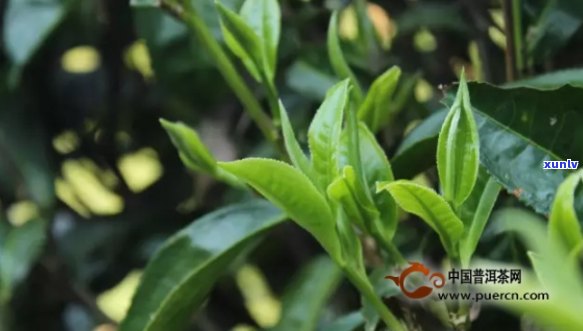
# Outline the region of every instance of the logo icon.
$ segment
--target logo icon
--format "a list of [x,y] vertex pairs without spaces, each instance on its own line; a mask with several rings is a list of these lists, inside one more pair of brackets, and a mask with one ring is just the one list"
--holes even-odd
[[[442,288],[445,284],[445,277],[442,273],[436,272],[430,274],[430,269],[421,263],[417,262],[409,262],[410,266],[401,272],[400,276],[386,276],[385,279],[390,279],[399,287],[404,295],[413,299],[419,299],[427,297],[433,292],[434,288]],[[408,290],[405,286],[406,278],[415,273],[421,273],[430,281],[433,287],[422,285],[411,291]]]

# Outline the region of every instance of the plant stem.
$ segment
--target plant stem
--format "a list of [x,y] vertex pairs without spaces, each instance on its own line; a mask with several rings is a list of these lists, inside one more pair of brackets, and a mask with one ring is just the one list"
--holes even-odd
[[344,270],[347,276],[352,283],[365,298],[373,305],[380,317],[385,323],[391,331],[406,331],[406,329],[396,317],[375,293],[369,281],[361,274],[349,267],[345,267]]
[[400,266],[407,265],[407,261],[393,243],[384,239],[383,237],[379,235],[375,235],[375,238],[380,245],[383,249],[389,256],[396,266]]
[[522,28],[521,2],[521,0],[512,0],[513,31],[514,36],[514,40],[515,48],[514,46],[516,60],[517,74],[518,78],[520,78],[522,74],[524,67],[523,51]]
[[189,1],[185,1],[185,8],[170,0],[162,0],[162,6],[180,19],[192,30],[199,40],[212,56],[219,70],[229,85],[243,105],[249,115],[257,125],[267,139],[277,147],[278,145],[277,139],[278,135],[274,128],[270,118],[264,113],[258,101],[253,94],[235,68],[232,62],[212,35],[212,34],[202,19],[190,5]]
[[514,81],[516,77],[517,70],[516,69],[517,60],[516,59],[517,53],[515,48],[516,44],[514,38],[515,40],[514,29],[514,21],[512,12],[513,4],[513,0],[503,0],[504,23],[504,27],[506,38],[506,49],[505,53],[506,57],[506,77],[507,81]]

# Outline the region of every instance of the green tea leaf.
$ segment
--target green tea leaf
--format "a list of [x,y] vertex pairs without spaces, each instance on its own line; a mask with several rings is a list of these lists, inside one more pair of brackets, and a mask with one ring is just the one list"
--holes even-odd
[[19,227],[9,227],[0,233],[0,304],[6,303],[11,297],[12,290],[26,277],[30,269],[34,264],[41,253],[46,240],[46,222],[39,220],[32,220]]
[[401,72],[399,67],[393,66],[375,80],[372,84],[363,102],[358,109],[358,118],[362,121],[374,132],[376,132],[389,121],[392,114],[389,111],[391,110],[390,103],[397,86]]
[[549,233],[551,240],[563,243],[569,253],[580,246],[583,241],[583,236],[581,232],[581,228],[575,211],[574,202],[574,197],[576,188],[581,182],[583,173],[579,171],[570,175],[559,187],[552,206],[549,221]]
[[460,206],[471,193],[477,179],[479,163],[479,143],[478,134],[475,121],[473,116],[468,89],[464,76],[462,75],[456,98],[444,122],[438,139],[437,152],[437,165],[441,187],[442,187],[444,198],[455,206]]
[[377,191],[388,190],[396,201],[404,210],[417,216],[424,220],[439,236],[444,247],[449,256],[454,257],[458,256],[456,249],[456,245],[461,238],[464,230],[464,226],[461,220],[455,214],[447,202],[433,190],[423,186],[404,180],[399,180],[394,182],[377,184]]
[[281,124],[286,150],[290,158],[293,165],[300,170],[315,183],[317,183],[317,177],[310,162],[304,153],[296,138],[284,105],[280,101],[279,105]]
[[242,160],[230,162],[220,162],[219,167],[237,177],[257,190],[270,201],[281,208],[296,222],[314,236],[333,258],[340,260],[341,250],[335,228],[335,220],[325,198],[308,178],[298,170],[287,164],[276,160],[256,158],[248,158]]
[[263,57],[265,60],[265,70],[268,78],[272,80],[275,74],[277,57],[277,49],[280,37],[281,21],[281,14],[279,4],[277,0],[246,0],[243,4],[240,13],[241,17],[251,28],[257,34],[262,45]]
[[217,1],[216,5],[221,19],[221,26],[226,44],[235,55],[240,58],[249,72],[257,81],[261,81],[261,74],[265,61],[262,44],[259,37],[247,23],[236,13],[226,7]]
[[322,316],[326,303],[339,284],[342,277],[342,273],[339,267],[327,257],[317,257],[305,266],[294,278],[291,285],[285,292],[282,299],[282,317],[276,326],[269,331],[309,331],[316,330],[319,320]]
[[579,87],[583,87],[583,69],[578,68],[576,69],[571,69],[559,70],[550,72],[520,80],[509,82],[503,85],[503,87],[507,88],[526,87],[540,89],[556,89],[563,86],[568,85]]
[[342,126],[343,116],[348,100],[349,81],[345,80],[333,86],[329,91],[326,98],[316,113],[308,130],[308,141],[312,158],[312,164],[315,171],[319,178],[319,186],[323,191],[333,181],[338,172],[337,166],[338,162],[337,150],[339,145]]
[[376,193],[376,182],[390,182],[394,180],[391,166],[387,158],[385,153],[370,130],[363,123],[359,123],[359,130],[360,155],[367,188],[372,194],[372,200],[377,209],[380,213],[380,217],[376,222],[379,227],[379,234],[390,242],[396,231],[397,225],[397,210],[395,202],[388,192],[380,192]]
[[[583,287],[581,283],[581,275],[578,265],[572,260],[568,260],[563,245],[553,240],[549,240],[544,220],[536,214],[525,210],[514,208],[504,208],[493,213],[492,220],[492,227],[495,232],[509,231],[515,233],[525,244],[532,251],[528,253],[531,259],[533,266],[542,286],[525,289],[532,292],[545,292],[549,294],[549,300],[505,300],[496,303],[520,314],[525,314],[531,317],[543,325],[559,330],[580,330],[583,325],[583,319],[578,308],[583,304]],[[520,284],[520,291],[525,291],[524,287],[529,286]]]
[[235,205],[220,209],[197,220],[168,240],[149,263],[142,277],[141,282],[127,316],[120,326],[120,331],[168,331],[183,330],[194,311],[201,307],[214,284],[227,270],[232,263],[246,254],[258,243],[264,233],[282,222],[285,216],[280,210],[263,200],[255,200],[247,203]]
[[174,123],[160,118],[160,122],[170,137],[173,144],[176,148],[178,150],[180,158],[187,167],[195,171],[201,171],[213,174],[216,167],[216,160],[204,144],[195,130],[180,122],[176,122]]
[[366,271],[364,265],[364,261],[362,248],[360,240],[351,221],[343,211],[341,207],[337,204],[335,205],[333,201],[331,204],[335,210],[336,228],[340,244],[342,248],[342,266],[344,270],[349,269],[361,275],[366,275]]
[[327,194],[331,199],[340,203],[345,212],[354,223],[363,231],[368,231],[368,223],[367,219],[368,215],[362,210],[361,206],[358,202],[351,189],[347,179],[345,177],[347,172],[354,171],[350,166],[346,166],[343,171],[343,175],[338,176],[327,188]]
[[471,194],[462,206],[459,215],[465,226],[466,232],[460,244],[460,255],[463,266],[468,266],[471,258],[475,251],[491,213],[502,186],[481,167],[479,173],[478,179]]
[[353,92],[352,91],[356,104],[360,104],[363,99],[363,93],[357,80],[356,77],[348,65],[343,54],[338,36],[338,13],[334,12],[331,17],[328,30],[327,41],[328,57],[329,55],[330,62],[337,76],[342,79],[350,79],[354,87]]
[[[514,88],[501,88],[482,83],[470,83],[469,87],[472,98],[472,104],[480,138],[480,162],[504,187],[507,191],[511,192],[521,201],[539,213],[548,215],[557,189],[569,174],[568,172],[543,169],[543,161],[556,160],[583,160],[583,120],[582,111],[583,99],[580,88],[568,86],[547,90],[520,87]],[[438,134],[434,125],[426,122],[438,122],[440,115],[436,113],[412,131],[406,140],[407,144],[406,148],[400,148],[392,162],[393,169],[398,179],[413,175],[428,168],[427,158],[436,148],[433,142]],[[444,99],[445,104],[452,104],[453,97]],[[577,213],[581,214],[583,209],[576,204]],[[576,192],[576,202],[580,199],[582,193]]]

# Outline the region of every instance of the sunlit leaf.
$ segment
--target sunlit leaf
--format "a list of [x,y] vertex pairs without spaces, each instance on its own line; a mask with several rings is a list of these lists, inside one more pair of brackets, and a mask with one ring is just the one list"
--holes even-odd
[[462,222],[455,214],[446,201],[434,191],[426,187],[404,180],[394,181],[396,182],[384,183],[379,183],[377,187],[379,191],[387,189],[396,201],[398,205],[406,211],[420,217],[438,234],[444,247],[449,255],[453,257],[459,256],[455,246],[462,236],[464,230],[464,226]]
[[297,223],[313,235],[328,252],[332,256],[339,259],[341,250],[335,230],[335,220],[325,198],[308,178],[298,170],[287,164],[276,160],[256,158],[249,158],[231,162],[219,162],[220,167],[253,187],[269,200],[281,208]]

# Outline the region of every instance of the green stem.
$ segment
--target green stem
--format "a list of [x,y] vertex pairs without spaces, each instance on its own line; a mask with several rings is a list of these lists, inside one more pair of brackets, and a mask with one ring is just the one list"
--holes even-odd
[[348,267],[343,269],[351,282],[366,299],[373,305],[380,317],[385,323],[391,331],[407,331],[404,326],[388,308],[376,294],[369,281],[359,273]]
[[515,47],[515,52],[517,71],[518,78],[520,78],[524,68],[523,50],[522,29],[521,1],[522,0],[512,0],[513,29]]
[[275,126],[279,127],[281,123],[280,121],[279,104],[278,92],[276,87],[272,81],[267,77],[264,76],[263,79],[267,92],[267,97],[269,105],[272,115]]
[[276,146],[278,145],[277,139],[278,135],[270,119],[263,111],[260,104],[237,71],[229,58],[225,53],[208,28],[202,19],[190,5],[189,1],[185,1],[184,8],[177,6],[177,4],[169,0],[163,0],[163,5],[170,10],[184,22],[194,33],[202,44],[212,56],[219,70],[229,85],[243,105],[248,114],[258,126],[266,138]]
[[382,236],[374,234],[374,236],[377,241],[385,252],[389,255],[390,259],[395,263],[395,266],[403,266],[408,264],[407,260],[405,259],[398,249],[393,243],[389,241],[384,239]]

